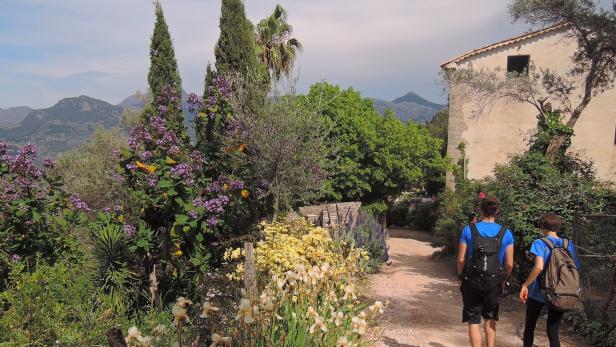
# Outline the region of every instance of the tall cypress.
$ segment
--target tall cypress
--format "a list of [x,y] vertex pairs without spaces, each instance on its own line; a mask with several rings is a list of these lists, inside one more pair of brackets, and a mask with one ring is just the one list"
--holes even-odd
[[[150,90],[153,96],[153,101],[156,104],[159,97],[163,96],[163,90],[166,86],[171,88],[173,93],[177,98],[173,102],[169,100],[165,101],[166,106],[173,106],[169,113],[173,112],[173,116],[169,116],[168,122],[170,122],[172,127],[181,132],[183,131],[183,114],[180,107],[182,91],[181,82],[174,50],[168,27],[164,17],[162,7],[159,1],[156,1],[155,6],[156,20],[150,46],[150,67],[148,75],[148,82]],[[146,117],[149,112],[145,112]]]
[[252,23],[246,17],[244,5],[242,0],[222,0],[220,23],[220,35],[215,48],[216,67],[217,73],[221,73],[238,72],[245,75],[249,72],[255,71],[260,68],[255,47],[255,42]]

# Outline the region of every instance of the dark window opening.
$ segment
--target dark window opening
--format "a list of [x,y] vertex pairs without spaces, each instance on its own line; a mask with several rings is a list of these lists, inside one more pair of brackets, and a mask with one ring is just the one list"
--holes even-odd
[[530,61],[530,55],[519,55],[515,56],[507,56],[507,72],[509,73],[528,74],[528,70]]

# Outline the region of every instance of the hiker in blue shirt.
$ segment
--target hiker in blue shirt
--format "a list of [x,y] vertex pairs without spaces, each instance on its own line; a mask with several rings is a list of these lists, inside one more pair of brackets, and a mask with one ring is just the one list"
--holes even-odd
[[499,199],[482,197],[479,206],[481,214],[481,222],[473,222],[464,228],[461,234],[457,260],[457,270],[462,282],[460,289],[462,294],[463,304],[463,322],[468,323],[470,341],[473,347],[482,347],[482,338],[480,328],[481,318],[485,319],[485,333],[488,347],[495,347],[496,323],[499,318],[499,304],[504,284],[513,269],[514,239],[510,230],[495,222],[495,218],[500,208]]
[[[537,321],[543,308],[546,304],[546,299],[542,291],[539,278],[544,269],[544,264],[548,264],[552,251],[546,242],[541,239],[537,239],[533,243],[531,247],[530,253],[534,255],[534,259],[535,265],[528,278],[522,286],[519,297],[521,303],[527,304],[526,313],[526,320],[523,341],[523,347],[532,347],[534,340],[534,333]],[[564,247],[564,240],[557,235],[560,230],[562,221],[560,217],[553,213],[546,213],[540,217],[539,222],[543,235],[557,247]],[[561,320],[564,313],[548,305],[547,331],[550,347],[560,347],[560,343],[558,333]],[[581,265],[576,253],[573,243],[569,242],[568,249],[579,270]]]

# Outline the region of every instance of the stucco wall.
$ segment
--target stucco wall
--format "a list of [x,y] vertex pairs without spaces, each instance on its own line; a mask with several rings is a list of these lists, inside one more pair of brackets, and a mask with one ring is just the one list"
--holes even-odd
[[[461,141],[465,142],[468,161],[468,177],[475,179],[490,175],[495,165],[499,163],[505,163],[510,155],[524,151],[527,147],[529,136],[536,131],[536,121],[537,110],[529,104],[508,102],[499,102],[484,110],[479,114],[464,88],[454,87],[450,92],[450,108],[448,152],[456,161],[459,157],[458,145]],[[616,181],[616,147],[615,143],[616,123],[616,89],[612,89],[593,98],[575,127],[572,150],[595,163],[599,178]],[[538,68],[549,68],[563,73],[570,70],[571,56],[576,50],[575,41],[565,37],[562,32],[551,32],[513,44],[490,50],[467,58],[461,61],[449,64],[446,68],[471,67],[475,69],[494,69],[499,67],[506,72],[507,55],[530,55],[531,62]],[[575,106],[582,91],[581,85],[574,93],[573,101]]]

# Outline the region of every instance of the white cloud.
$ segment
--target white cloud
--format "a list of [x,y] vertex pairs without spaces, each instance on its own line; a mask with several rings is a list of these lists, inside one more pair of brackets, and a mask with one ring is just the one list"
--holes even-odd
[[[368,96],[392,98],[412,90],[429,98],[444,100],[435,83],[441,62],[464,51],[521,32],[521,27],[510,26],[506,11],[507,1],[501,0],[353,0],[288,0],[281,3],[289,11],[289,20],[305,48],[296,65],[301,72],[299,87],[304,90],[312,83],[324,78],[344,86],[354,86]],[[23,50],[39,56],[28,59],[13,59],[14,52],[0,53],[0,86],[11,85],[15,87],[0,89],[0,107],[22,104],[40,107],[52,104],[60,97],[86,94],[116,103],[133,91],[145,88],[148,65],[148,47],[154,20],[152,0],[109,0],[105,1],[81,0],[8,0],[0,5],[0,19],[13,17],[4,27],[0,23],[0,45],[16,51]],[[207,62],[213,60],[213,48],[218,35],[219,0],[163,0],[164,11],[171,32],[185,90],[199,92],[203,89],[203,76]],[[277,2],[270,0],[246,0],[247,13],[254,22],[269,14]],[[60,89],[54,81],[66,81]],[[86,73],[95,71],[101,74],[96,77]]]

